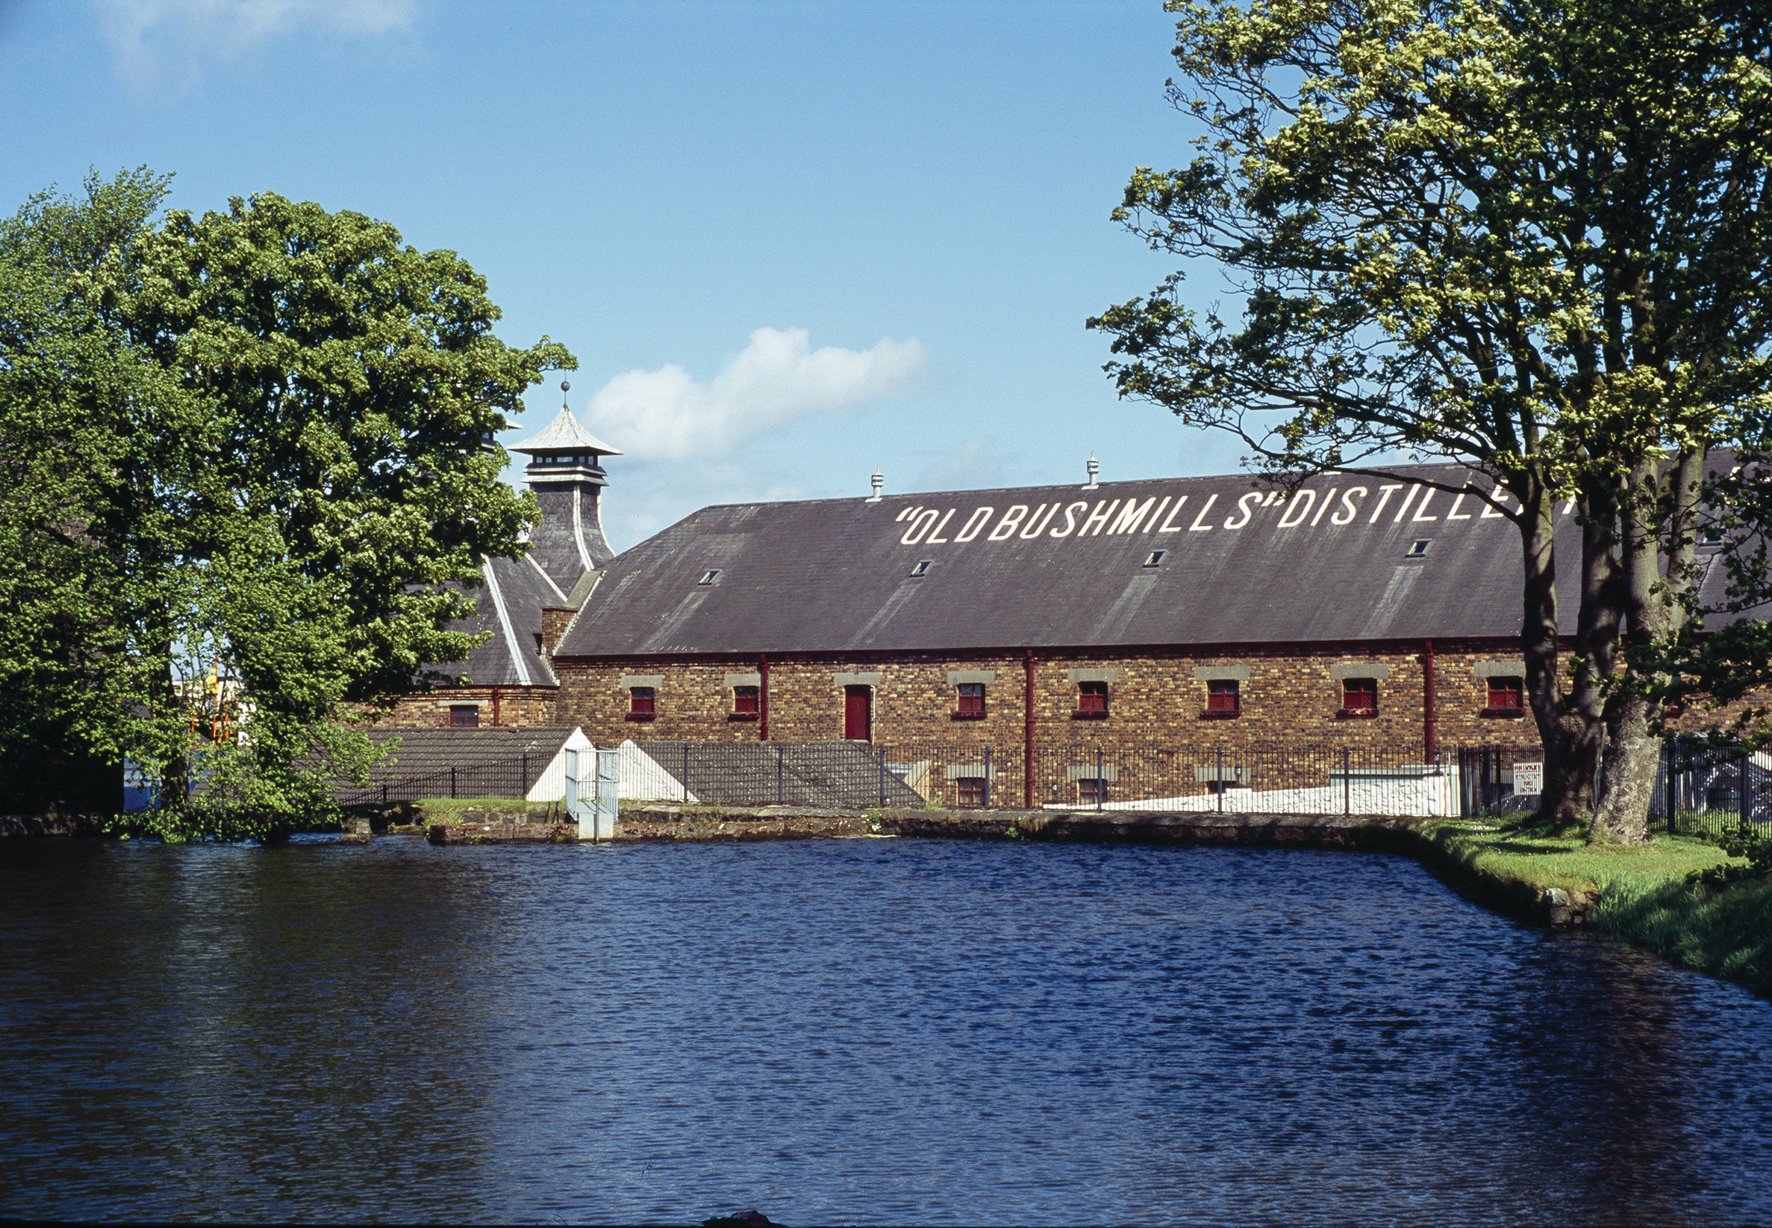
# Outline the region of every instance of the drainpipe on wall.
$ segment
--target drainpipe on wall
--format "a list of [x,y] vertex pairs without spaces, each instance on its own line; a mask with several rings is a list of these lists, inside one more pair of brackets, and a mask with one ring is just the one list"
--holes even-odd
[[760,654],[758,658],[759,688],[759,741],[768,741],[769,685],[769,664],[766,654]]
[[1024,787],[1023,808],[1033,809],[1034,731],[1035,659],[1032,647],[1025,649],[1024,662],[1024,726],[1023,767]]
[[492,724],[495,728],[501,724],[500,713],[500,688],[495,684],[491,689],[492,711]]
[[1436,751],[1435,674],[1435,660],[1432,640],[1424,640],[1424,700],[1425,750],[1426,758],[1430,764],[1434,761]]

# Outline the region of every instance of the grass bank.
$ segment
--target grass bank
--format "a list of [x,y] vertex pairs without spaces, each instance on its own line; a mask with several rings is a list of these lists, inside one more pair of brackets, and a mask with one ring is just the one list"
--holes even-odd
[[1552,888],[1566,892],[1574,902],[1592,901],[1587,919],[1595,928],[1679,964],[1737,981],[1772,997],[1772,880],[1764,877],[1724,884],[1693,883],[1691,875],[1725,864],[1744,864],[1713,844],[1697,837],[1660,835],[1646,848],[1588,844],[1582,839],[1502,823],[1467,820],[1429,820],[1419,830],[1440,857],[1521,896],[1539,897]]

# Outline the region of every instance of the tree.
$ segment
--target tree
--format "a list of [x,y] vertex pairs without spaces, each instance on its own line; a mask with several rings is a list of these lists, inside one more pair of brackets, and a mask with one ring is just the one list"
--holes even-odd
[[[1768,400],[1772,76],[1768,75],[1768,14],[1754,6],[1617,0],[1171,0],[1179,23],[1171,101],[1203,125],[1195,159],[1182,170],[1137,169],[1114,216],[1159,251],[1214,262],[1241,278],[1241,320],[1192,311],[1181,301],[1182,274],[1089,322],[1113,335],[1112,374],[1122,395],[1153,399],[1192,424],[1237,433],[1273,473],[1301,474],[1397,453],[1457,461],[1489,474],[1512,498],[1495,505],[1519,527],[1523,567],[1522,643],[1531,705],[1548,760],[1541,817],[1561,824],[1591,813],[1595,837],[1643,841],[1669,649],[1687,630],[1705,459]],[[1557,558],[1551,513],[1563,498],[1574,499],[1583,535],[1579,559]],[[1559,565],[1580,572],[1573,643],[1560,640],[1555,579]]]
[[[183,806],[182,776],[199,750],[203,789],[171,826],[265,834],[329,807],[326,778],[365,761],[368,742],[340,717],[409,688],[420,662],[460,659],[477,641],[446,626],[470,608],[457,583],[476,577],[481,555],[515,555],[535,505],[497,479],[506,456],[491,441],[546,369],[575,365],[569,353],[549,340],[514,349],[491,334],[499,314],[479,276],[453,252],[417,252],[388,224],[263,193],[200,217],[176,210],[147,226],[165,183],[144,174],[89,188],[84,204],[40,201],[14,220],[18,233],[40,233],[48,216],[94,216],[115,189],[136,203],[135,225],[51,277],[57,294],[104,327],[97,333],[140,384],[100,390],[63,413],[64,444],[45,439],[29,455],[38,467],[90,471],[49,493],[43,511],[71,525],[68,576],[119,595],[69,632],[63,654],[79,657],[105,735],[97,741],[163,772],[169,804]],[[236,690],[246,736],[213,740],[191,725],[192,698],[205,673]],[[5,429],[21,411],[0,389]]]

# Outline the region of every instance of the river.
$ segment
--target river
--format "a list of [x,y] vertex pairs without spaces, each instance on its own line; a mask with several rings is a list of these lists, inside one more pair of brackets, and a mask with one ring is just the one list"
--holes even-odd
[[1406,857],[1310,851],[876,839],[761,843],[447,848],[387,837],[364,849],[307,838],[279,848],[18,839],[0,843],[0,1027],[7,1095],[0,1119],[0,1216],[55,1219],[694,1222],[754,1207],[780,1223],[1744,1222],[1772,1220],[1772,1002],[1580,933],[1533,928],[1476,908]]

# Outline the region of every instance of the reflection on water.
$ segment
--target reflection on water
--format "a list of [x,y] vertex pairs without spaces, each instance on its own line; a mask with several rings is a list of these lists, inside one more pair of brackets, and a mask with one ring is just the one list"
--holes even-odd
[[1772,1102],[1761,1048],[1772,1033],[1772,1003],[1584,937],[1527,928],[1472,908],[1404,858],[1310,852],[897,841],[449,850],[387,838],[364,850],[317,842],[272,849],[9,841],[0,855],[0,1041],[8,1058],[0,1140],[0,1216],[57,1218],[694,1221],[754,1205],[780,1222],[1748,1221],[1772,1219]]

